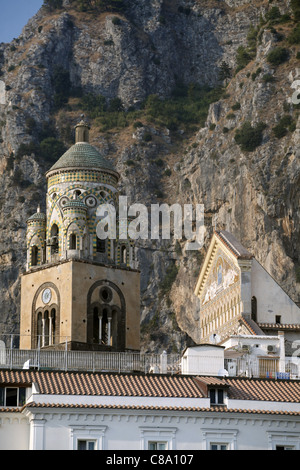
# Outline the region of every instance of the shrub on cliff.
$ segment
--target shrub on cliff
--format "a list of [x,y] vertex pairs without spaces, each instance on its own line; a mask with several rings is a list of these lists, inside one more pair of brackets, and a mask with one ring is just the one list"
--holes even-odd
[[293,30],[289,36],[288,35],[288,40],[289,44],[300,44],[300,24],[298,24]]
[[261,145],[263,138],[263,131],[266,127],[266,124],[262,123],[258,123],[253,128],[250,122],[245,122],[243,126],[240,129],[236,131],[235,138],[236,143],[240,146],[243,151],[250,152],[254,151],[257,147]]
[[276,66],[281,64],[288,60],[289,56],[289,54],[288,50],[282,47],[276,47],[269,53],[267,57],[267,61],[272,65]]
[[44,6],[45,6],[52,11],[53,10],[59,9],[62,8],[63,4],[63,0],[44,0]]

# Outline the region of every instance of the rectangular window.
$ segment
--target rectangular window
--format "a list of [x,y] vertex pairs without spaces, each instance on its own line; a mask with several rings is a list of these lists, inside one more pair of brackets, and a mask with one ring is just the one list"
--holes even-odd
[[4,406],[5,400],[4,402],[5,398],[5,388],[0,388],[0,406]]
[[228,450],[228,444],[224,443],[211,443],[210,448],[212,450]]
[[211,389],[210,392],[210,403],[211,405],[224,404],[224,390],[222,389]]
[[177,427],[163,427],[157,426],[153,427],[149,426],[140,427],[141,439],[140,445],[142,450],[162,451],[167,450],[174,450],[176,447],[176,437]]
[[20,388],[18,389],[19,391],[18,406],[24,406],[26,402],[26,388]]
[[70,428],[70,450],[104,450],[104,439],[106,430],[106,426],[90,426],[90,427],[83,425],[71,425]]
[[148,450],[167,450],[167,442],[153,442],[149,441],[148,444]]
[[96,446],[96,442],[92,440],[78,440],[77,445],[77,450],[95,450]]
[[294,447],[293,446],[277,445],[276,446],[276,450],[282,451],[285,450],[294,450]]
[[224,404],[224,391],[222,389],[218,389],[218,404]]
[[18,406],[18,388],[6,388],[6,406]]
[[0,388],[0,406],[14,407],[23,406],[26,402],[26,388],[8,387],[4,388]]

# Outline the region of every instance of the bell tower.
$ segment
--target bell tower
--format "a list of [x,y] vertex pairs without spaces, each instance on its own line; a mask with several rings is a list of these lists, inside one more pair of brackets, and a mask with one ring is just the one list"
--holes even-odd
[[89,125],[82,119],[75,128],[76,142],[47,172],[46,215],[38,208],[36,213],[27,220],[27,258],[26,271],[21,278],[21,304],[20,349],[46,348],[57,349],[65,348],[77,350],[136,351],[140,348],[139,336],[140,330],[140,274],[137,268],[136,252],[133,240],[99,239],[97,235],[97,226],[100,220],[96,210],[102,204],[112,204],[118,219],[118,184],[120,176],[113,167],[89,141]]

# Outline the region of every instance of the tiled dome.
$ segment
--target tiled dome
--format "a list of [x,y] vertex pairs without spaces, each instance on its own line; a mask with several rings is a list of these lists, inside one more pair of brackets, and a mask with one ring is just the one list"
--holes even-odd
[[50,171],[61,169],[74,168],[86,168],[110,170],[114,171],[113,165],[108,161],[99,153],[97,149],[87,142],[78,142],[65,152],[62,156],[52,167]]
[[36,221],[40,221],[41,223],[46,222],[46,215],[44,213],[40,212],[40,207],[38,207],[37,212],[30,217],[29,218],[27,221],[28,222]]

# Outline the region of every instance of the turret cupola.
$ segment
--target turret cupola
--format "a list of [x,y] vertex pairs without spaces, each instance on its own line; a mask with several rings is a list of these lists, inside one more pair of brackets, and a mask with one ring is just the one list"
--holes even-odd
[[31,268],[36,266],[41,265],[45,262],[45,245],[46,223],[46,215],[42,213],[38,205],[37,212],[30,217],[27,221],[27,269],[31,269]]
[[76,126],[75,129],[75,143],[80,143],[84,142],[89,143],[89,132],[90,128],[86,122],[82,119]]

